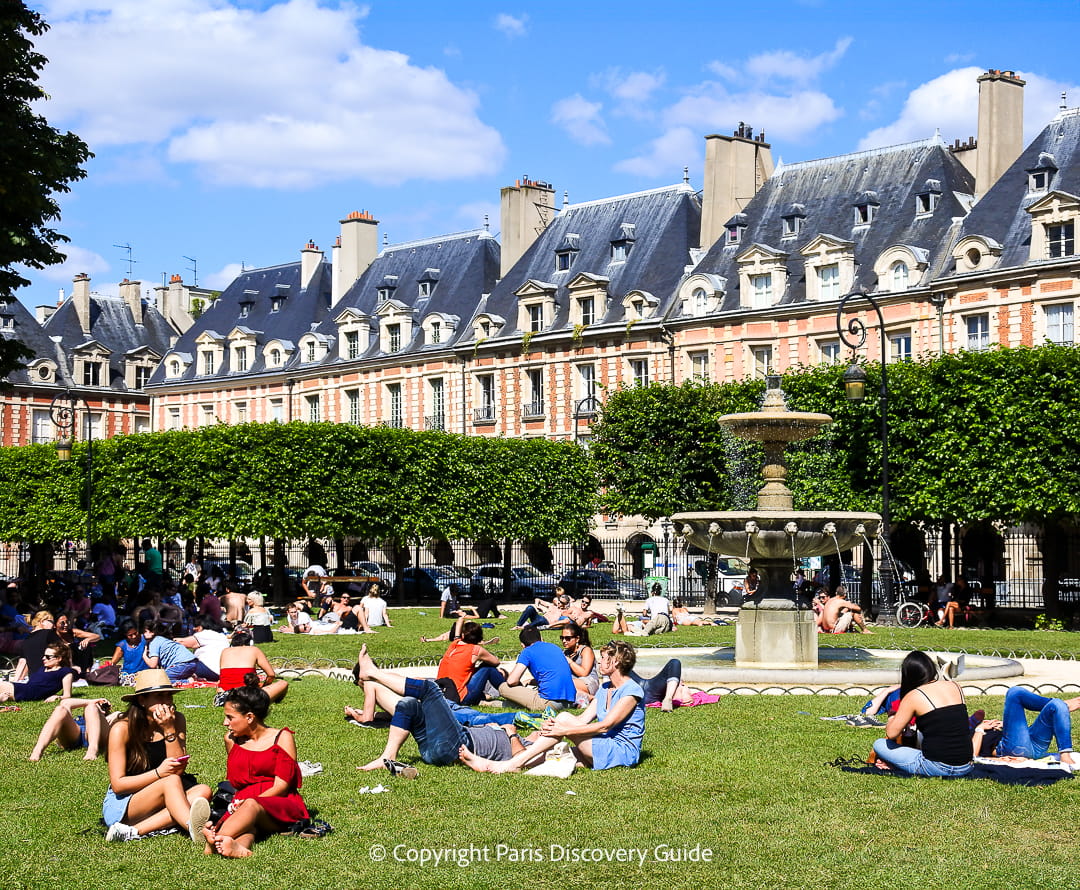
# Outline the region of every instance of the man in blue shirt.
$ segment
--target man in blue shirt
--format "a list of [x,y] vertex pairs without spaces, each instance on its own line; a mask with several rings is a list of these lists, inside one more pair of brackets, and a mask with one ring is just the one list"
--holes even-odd
[[[568,660],[560,648],[554,644],[542,640],[539,628],[531,625],[520,630],[519,639],[524,648],[505,683],[500,685],[498,691],[501,697],[516,704],[529,711],[542,711],[549,706],[557,711],[575,706],[576,692]],[[536,686],[522,686],[522,678],[527,669],[535,680]]]

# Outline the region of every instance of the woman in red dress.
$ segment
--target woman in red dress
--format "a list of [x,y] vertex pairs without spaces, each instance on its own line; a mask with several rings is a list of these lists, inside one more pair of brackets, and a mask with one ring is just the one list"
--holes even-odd
[[270,704],[268,694],[259,687],[257,674],[250,672],[247,685],[228,691],[224,707],[225,742],[228,756],[227,779],[237,790],[229,810],[216,828],[209,822],[203,831],[207,841],[206,854],[217,852],[228,858],[241,858],[252,855],[251,848],[258,836],[280,832],[296,821],[308,818],[309,814],[299,792],[301,778],[292,731],[286,728],[274,729],[265,724]]

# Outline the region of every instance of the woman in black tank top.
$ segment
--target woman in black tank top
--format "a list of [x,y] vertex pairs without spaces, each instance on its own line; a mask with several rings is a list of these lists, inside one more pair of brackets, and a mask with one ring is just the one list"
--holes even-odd
[[[972,769],[972,745],[966,705],[959,685],[952,680],[940,679],[934,662],[922,651],[913,651],[906,656],[901,666],[901,699],[897,710],[885,727],[886,738],[874,742],[874,754],[878,763],[907,774],[922,776],[955,777],[967,775]],[[901,745],[901,735],[914,718],[921,739],[921,749]]]

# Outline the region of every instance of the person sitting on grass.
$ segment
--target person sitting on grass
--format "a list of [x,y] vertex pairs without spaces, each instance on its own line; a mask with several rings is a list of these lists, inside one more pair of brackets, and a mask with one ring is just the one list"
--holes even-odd
[[462,750],[476,753],[491,761],[508,759],[523,746],[512,724],[465,726],[457,719],[450,703],[434,681],[408,677],[377,668],[364,645],[360,651],[357,664],[358,681],[373,686],[382,706],[393,712],[388,737],[383,752],[376,758],[358,769],[368,771],[386,768],[393,774],[414,779],[418,774],[415,767],[403,765],[396,760],[401,748],[411,735],[415,740],[423,763],[439,766],[456,763]]
[[288,728],[274,729],[265,724],[271,702],[255,671],[247,674],[246,685],[228,691],[224,706],[227,759],[227,780],[237,790],[226,814],[217,826],[205,820],[201,830],[206,842],[205,854],[216,852],[228,858],[244,858],[252,855],[252,846],[260,836],[281,832],[296,822],[310,817],[300,791],[302,781],[293,734]]
[[485,688],[489,685],[496,689],[505,681],[506,677],[498,668],[501,659],[479,644],[483,641],[483,627],[474,621],[464,621],[457,639],[450,643],[438,665],[437,680],[445,679],[450,682],[441,685],[450,699],[464,705],[473,705],[483,700]]
[[257,668],[265,676],[260,685],[272,702],[280,701],[288,691],[288,682],[277,678],[275,671],[266,656],[259,647],[253,644],[252,635],[245,630],[235,630],[232,635],[229,647],[220,653],[220,677],[218,681],[223,703],[227,698],[227,693],[232,690],[247,685],[246,677]]
[[570,621],[567,610],[570,600],[561,586],[556,586],[553,600],[549,603],[539,598],[535,599],[533,604],[526,607],[521,614],[515,626],[519,628],[529,626],[544,628],[553,628],[558,627]]
[[591,700],[599,687],[600,682],[595,654],[591,642],[588,631],[572,621],[560,630],[560,641],[563,647],[563,652],[573,675],[573,681],[578,693],[577,700],[585,705]]
[[580,715],[561,713],[545,720],[535,743],[504,761],[486,758],[463,746],[459,751],[459,757],[464,764],[477,771],[497,773],[519,771],[542,762],[547,752],[563,739],[574,743],[572,750],[576,758],[587,767],[598,770],[621,766],[635,766],[640,760],[645,721],[644,690],[630,677],[637,657],[631,643],[619,640],[607,643],[600,648],[599,673],[605,680],[590,706]]
[[[1071,734],[1071,713],[1080,709],[1080,696],[1065,700],[1042,696],[1025,687],[1013,686],[1006,693],[1002,720],[983,720],[975,728],[973,734],[973,752],[975,756],[1000,756],[1039,759],[1047,755],[1052,741],[1056,741],[1060,762],[1070,765],[1074,764]],[[1026,716],[1028,710],[1038,715],[1029,726]]]
[[202,841],[201,829],[209,816],[211,789],[186,772],[186,718],[175,709],[173,688],[165,670],[155,668],[138,672],[134,692],[121,697],[130,706],[113,725],[108,738],[108,764],[110,784],[102,807],[103,819],[109,827],[104,839],[111,842],[136,840],[150,832],[175,827],[185,828],[193,840]]
[[845,586],[839,585],[822,608],[820,626],[823,633],[846,633],[854,624],[862,634],[872,634],[866,627],[865,619],[861,606],[847,599]]
[[120,685],[128,686],[133,685],[135,674],[148,667],[143,658],[146,644],[134,622],[127,620],[121,626],[121,630],[124,636],[118,643],[112,656],[104,663],[114,665],[120,664]]
[[165,625],[159,621],[144,621],[142,627],[145,644],[143,659],[148,668],[159,668],[165,670],[171,683],[195,677],[205,670],[192,652],[172,639],[167,634]]
[[[558,711],[575,707],[577,691],[573,681],[573,674],[565,657],[559,647],[541,639],[540,629],[534,625],[520,629],[519,638],[523,649],[505,682],[498,687],[499,696],[529,711],[542,711],[549,706]],[[530,671],[536,685],[524,685],[523,680],[526,670]]]
[[47,644],[43,657],[43,664],[30,672],[25,681],[16,683],[0,680],[0,702],[11,700],[18,702],[27,701],[55,701],[70,697],[76,673],[71,664],[71,655],[69,647],[58,639]]
[[[44,724],[29,758],[31,762],[39,761],[50,744],[54,741],[65,751],[86,748],[84,760],[95,760],[106,742],[112,722],[119,718],[119,714],[111,713],[111,704],[105,698],[93,699],[63,698]],[[83,715],[75,716],[73,711],[84,709]]]
[[587,596],[583,596],[578,602],[570,602],[564,611],[567,617],[581,628],[586,630],[595,621],[607,622],[608,618],[600,613],[591,610],[591,599]]

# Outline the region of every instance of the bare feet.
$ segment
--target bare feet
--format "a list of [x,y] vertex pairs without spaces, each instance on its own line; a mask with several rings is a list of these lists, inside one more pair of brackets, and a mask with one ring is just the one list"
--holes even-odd
[[673,703],[671,699],[666,699],[661,702],[661,710],[663,711],[670,712],[674,710]]
[[499,643],[501,638],[498,635],[485,642],[487,642],[490,645],[494,645]]
[[385,769],[383,758],[380,757],[364,765],[356,767],[358,771],[371,771]]
[[31,762],[37,762],[41,759],[42,753],[35,750],[36,751],[32,752],[28,759]]
[[222,835],[216,837],[215,846],[219,854],[227,858],[245,858],[252,855],[252,851],[242,845],[233,838]]
[[459,758],[462,763],[474,770],[479,772],[502,773],[516,771],[505,762],[492,761],[477,755],[463,745],[459,749]]
[[216,832],[211,822],[207,822],[201,830],[206,842],[203,852],[204,855],[212,855],[215,851],[215,845],[217,838]]
[[361,723],[364,719],[362,712],[358,709],[348,706],[344,706],[344,713],[347,718],[354,720]]
[[371,673],[377,669],[367,650],[366,644],[363,644],[359,653],[357,661],[358,673],[359,679],[366,680],[371,678]]

